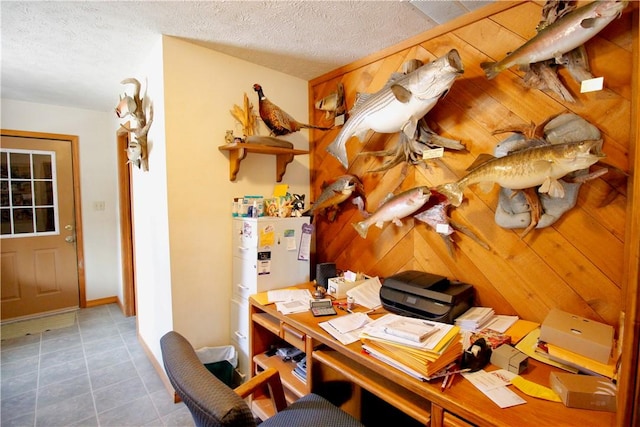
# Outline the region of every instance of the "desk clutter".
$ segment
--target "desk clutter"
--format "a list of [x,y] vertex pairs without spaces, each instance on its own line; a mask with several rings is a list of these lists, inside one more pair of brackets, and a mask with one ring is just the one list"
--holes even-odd
[[[408,271],[386,278],[382,283],[378,277],[352,276],[328,279],[329,291],[322,300],[314,299],[308,289],[291,288],[269,291],[265,303],[276,303],[277,310],[284,314],[318,311],[318,305],[325,304],[314,316],[328,315],[316,324],[344,346],[359,342],[363,353],[422,382],[441,381],[440,391],[445,392],[451,387],[458,373],[501,408],[528,403],[513,388],[535,398],[564,403],[568,407],[615,411],[617,369],[613,327],[553,309],[542,324],[521,319],[517,316],[497,314],[492,307],[473,306],[474,290],[471,285],[451,282],[444,277],[417,271]],[[539,384],[526,379],[530,357],[567,372],[551,372],[547,383]],[[306,357],[296,361],[292,374],[306,384]]]

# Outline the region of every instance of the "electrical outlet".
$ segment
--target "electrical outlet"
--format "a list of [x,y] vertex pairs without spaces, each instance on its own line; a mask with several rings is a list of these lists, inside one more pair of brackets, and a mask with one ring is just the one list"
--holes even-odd
[[93,207],[95,211],[104,211],[105,209],[105,201],[94,201],[93,203]]

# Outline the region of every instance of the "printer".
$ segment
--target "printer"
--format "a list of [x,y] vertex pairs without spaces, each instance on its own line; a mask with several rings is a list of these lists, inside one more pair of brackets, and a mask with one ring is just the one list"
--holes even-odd
[[410,270],[402,272],[386,278],[383,282],[380,291],[380,297],[383,307],[387,310],[401,315],[452,324],[455,318],[461,315],[473,305],[474,291],[472,285],[457,282],[452,283],[445,277],[421,271]]

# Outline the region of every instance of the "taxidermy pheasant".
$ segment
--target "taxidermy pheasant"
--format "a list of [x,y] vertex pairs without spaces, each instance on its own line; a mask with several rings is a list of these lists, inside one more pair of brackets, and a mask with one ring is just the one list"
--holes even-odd
[[267,127],[271,130],[274,135],[279,136],[286,135],[298,131],[303,128],[311,128],[323,130],[329,130],[330,128],[311,125],[298,122],[291,116],[268,99],[264,94],[262,88],[259,84],[254,84],[253,87],[258,94],[259,100],[259,113],[261,118]]

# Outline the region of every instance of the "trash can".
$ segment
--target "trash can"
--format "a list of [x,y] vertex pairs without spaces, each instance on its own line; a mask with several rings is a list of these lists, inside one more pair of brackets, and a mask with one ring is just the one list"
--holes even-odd
[[237,365],[237,353],[235,348],[231,345],[226,346],[210,347],[204,347],[196,350],[196,353],[199,359],[210,372],[230,387],[232,387],[233,379],[233,372]]

